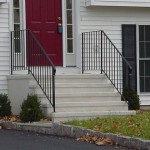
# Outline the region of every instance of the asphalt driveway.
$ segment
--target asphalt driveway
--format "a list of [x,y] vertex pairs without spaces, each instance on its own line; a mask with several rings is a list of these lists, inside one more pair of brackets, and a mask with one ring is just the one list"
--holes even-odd
[[[98,146],[91,144],[80,142],[75,141],[77,140],[72,139],[59,137],[46,135],[39,134],[26,132],[9,130],[0,130],[0,150],[116,150],[116,147],[102,146]],[[128,150],[128,149],[121,147],[122,148],[117,148],[117,150]]]

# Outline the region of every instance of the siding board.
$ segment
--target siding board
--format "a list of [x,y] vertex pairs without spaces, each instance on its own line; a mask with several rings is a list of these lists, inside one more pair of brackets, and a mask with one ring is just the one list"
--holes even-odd
[[150,7],[150,1],[148,0],[85,0],[86,2],[86,6],[120,6],[135,7]]
[[10,59],[9,61],[10,55],[10,51],[9,47],[10,43],[9,36],[9,10],[8,3],[5,3],[0,5],[0,93],[8,93],[7,80],[6,76],[10,74]]

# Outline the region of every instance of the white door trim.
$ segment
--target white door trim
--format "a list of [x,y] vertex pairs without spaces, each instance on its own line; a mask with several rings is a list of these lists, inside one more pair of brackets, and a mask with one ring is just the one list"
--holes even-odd
[[66,27],[65,29],[66,23],[66,14],[65,16],[66,12],[65,14],[66,8],[66,1],[64,0],[62,0],[62,24],[63,28],[62,41],[62,45],[63,57],[62,61],[63,59],[63,67],[66,67],[66,52],[67,46],[66,43],[67,45],[66,40]]

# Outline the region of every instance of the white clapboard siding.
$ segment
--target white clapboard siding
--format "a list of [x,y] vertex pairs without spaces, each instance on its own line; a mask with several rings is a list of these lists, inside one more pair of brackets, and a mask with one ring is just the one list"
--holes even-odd
[[[9,30],[9,8],[8,3],[0,3],[0,93],[8,93],[7,80],[7,75],[11,74],[10,73],[10,47]],[[3,0],[1,1],[0,2],[5,1]]]
[[[122,24],[136,24],[137,26],[140,25],[150,25],[150,10],[149,8],[141,7],[117,7],[113,6],[113,7],[102,6],[98,6],[86,7],[86,2],[90,2],[90,0],[80,0],[80,33],[90,31],[104,30],[104,31],[115,45],[119,50],[121,53],[122,51],[122,27],[121,29]],[[150,93],[149,95],[147,94],[146,96],[142,95],[140,95],[141,103],[141,105],[150,105]],[[134,2],[141,2],[146,4],[145,2],[150,3],[150,1],[148,0],[127,0],[129,3],[129,1]],[[109,0],[112,1],[116,1],[114,0]],[[96,1],[100,1],[102,0],[98,0]],[[107,0],[106,0],[107,2],[109,1]]]
[[150,24],[150,9],[148,8],[140,8],[134,7],[136,8],[126,7],[101,7],[103,6],[95,7],[85,7],[85,0],[80,0],[80,28],[81,33],[84,32],[89,31],[104,30],[104,31],[109,37],[120,51],[121,51],[122,46],[121,25],[124,24]]
[[8,1],[6,0],[0,0],[0,4],[6,3]]
[[121,6],[136,7],[150,7],[150,1],[148,0],[86,0],[86,6]]

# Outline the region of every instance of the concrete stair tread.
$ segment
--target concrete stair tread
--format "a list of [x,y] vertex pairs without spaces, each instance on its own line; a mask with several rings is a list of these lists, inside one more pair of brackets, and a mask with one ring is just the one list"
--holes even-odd
[[62,116],[66,117],[70,117],[74,116],[78,117],[79,115],[79,117],[86,116],[90,116],[88,117],[92,116],[94,117],[98,116],[113,115],[135,115],[136,113],[136,111],[92,111],[88,112],[59,112],[51,113],[51,117],[64,117]]
[[[81,93],[57,93],[55,97],[58,98],[65,98],[63,97],[68,98],[74,97],[72,98],[77,97],[75,98],[82,97],[86,97],[90,98],[95,97],[119,97],[121,96],[117,93],[111,92],[104,92],[106,93],[100,92],[92,92],[88,93],[84,92],[79,92]],[[44,99],[45,95],[43,94],[37,94],[39,98],[42,98],[43,97]]]
[[[99,107],[104,106],[109,106],[107,107],[111,106],[116,105],[118,106],[123,105],[127,106],[127,103],[122,101],[118,101],[112,102],[114,101],[102,102],[104,101],[100,102],[94,102],[96,101],[92,102],[94,101],[90,102],[56,102],[56,107],[65,107],[63,106],[77,107],[77,106],[80,107],[81,106],[82,107],[86,106],[84,107],[89,106],[101,106]],[[49,105],[51,106],[50,103]]]
[[112,87],[113,89],[113,86],[109,83],[56,83],[56,87],[86,87],[90,88],[95,87]]
[[67,97],[74,96],[76,97],[83,96],[95,97],[102,96],[121,96],[116,92],[87,92],[89,93],[85,92],[80,92],[78,93],[57,93],[56,97],[61,97],[59,96],[63,97]]
[[57,79],[61,78],[62,80],[62,78],[73,79],[77,79],[81,78],[85,79],[89,78],[92,79],[90,78],[94,79],[105,78],[106,80],[106,76],[103,74],[94,75],[90,74],[75,74],[71,75],[56,75],[55,79],[56,78]]
[[[99,88],[103,87],[108,88],[113,88],[113,86],[109,83],[56,83],[55,85],[56,89],[58,87],[64,87],[68,88],[66,87],[80,88],[85,88],[83,87],[90,88]],[[31,84],[30,87],[33,88],[38,88],[39,87],[36,83],[35,85]],[[45,85],[48,87],[49,85],[50,84]]]

